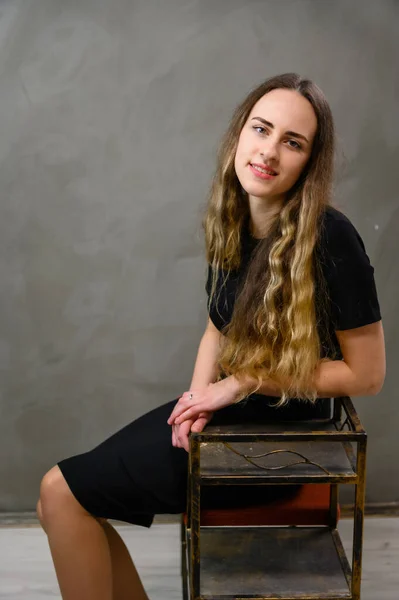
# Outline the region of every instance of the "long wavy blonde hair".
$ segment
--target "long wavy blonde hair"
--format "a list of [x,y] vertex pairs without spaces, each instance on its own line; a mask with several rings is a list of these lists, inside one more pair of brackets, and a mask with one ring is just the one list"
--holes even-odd
[[315,301],[315,276],[321,272],[315,249],[320,231],[321,216],[326,205],[330,203],[333,171],[334,143],[334,127],[331,111],[323,93],[312,81],[301,79],[298,74],[288,73],[268,79],[254,89],[236,109],[218,150],[216,170],[209,194],[207,208],[203,223],[205,233],[207,261],[213,268],[210,302],[214,300],[218,273],[223,272],[226,278],[231,271],[239,268],[241,260],[241,235],[249,217],[248,195],[242,188],[235,171],[234,160],[241,131],[257,101],[272,90],[281,88],[294,90],[304,96],[311,104],[317,117],[317,128],[310,157],[298,180],[288,193],[283,207],[272,223],[268,236],[259,243],[249,265],[245,281],[235,303],[232,319],[224,330],[219,355],[219,379],[233,374],[239,379],[249,376],[257,380],[257,385],[243,393],[242,398],[260,389],[262,379],[269,377],[278,382],[282,389],[282,395],[277,405],[283,405],[291,396],[315,401],[314,373],[321,357],[321,345],[317,328],[318,312]]

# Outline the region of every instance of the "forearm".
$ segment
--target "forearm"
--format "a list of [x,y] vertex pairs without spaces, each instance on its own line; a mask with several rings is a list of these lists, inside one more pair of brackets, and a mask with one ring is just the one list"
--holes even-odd
[[218,374],[217,360],[218,360],[220,344],[220,333],[212,331],[205,331],[201,339],[199,346],[191,382],[189,390],[190,389],[205,387],[209,384],[216,381]]
[[[379,392],[379,386],[370,385],[367,375],[362,377],[358,375],[342,360],[335,361],[321,361],[315,372],[314,381],[314,386],[317,392],[317,397],[361,396],[374,395]],[[282,385],[271,379],[264,379],[257,393],[273,396],[280,396],[282,392]],[[234,380],[237,387],[237,392],[248,391],[256,385],[256,379],[247,378],[243,381]]]

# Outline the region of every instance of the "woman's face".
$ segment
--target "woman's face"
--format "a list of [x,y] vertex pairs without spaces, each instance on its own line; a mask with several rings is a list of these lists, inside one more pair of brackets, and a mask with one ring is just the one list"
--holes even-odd
[[297,181],[309,158],[317,128],[317,121],[315,113],[309,101],[296,91],[283,89],[276,89],[263,96],[254,106],[241,132],[235,157],[235,171],[242,186],[249,195],[260,198],[275,198],[282,199]]

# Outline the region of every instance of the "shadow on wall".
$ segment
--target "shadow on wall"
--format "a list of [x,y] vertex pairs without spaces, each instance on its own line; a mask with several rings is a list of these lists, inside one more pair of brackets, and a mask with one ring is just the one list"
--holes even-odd
[[380,235],[376,250],[374,263],[375,263],[377,285],[380,298],[383,322],[390,324],[385,332],[386,346],[388,358],[392,357],[398,348],[397,343],[399,335],[399,265],[398,261],[399,253],[399,206],[391,216],[386,226]]

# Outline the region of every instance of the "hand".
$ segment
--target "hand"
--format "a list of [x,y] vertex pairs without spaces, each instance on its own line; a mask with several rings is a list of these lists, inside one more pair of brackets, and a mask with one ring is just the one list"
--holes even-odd
[[189,420],[198,419],[201,413],[206,412],[213,412],[236,402],[240,390],[236,379],[229,377],[214,384],[210,384],[205,388],[185,392],[176,404],[167,422],[170,425],[179,425],[185,421]]
[[189,435],[191,431],[199,432],[203,430],[205,426],[213,417],[213,413],[205,412],[200,414],[199,418],[197,420],[193,419],[185,421],[179,425],[175,424],[172,425],[172,444],[174,447],[183,448],[188,452],[189,450]]

